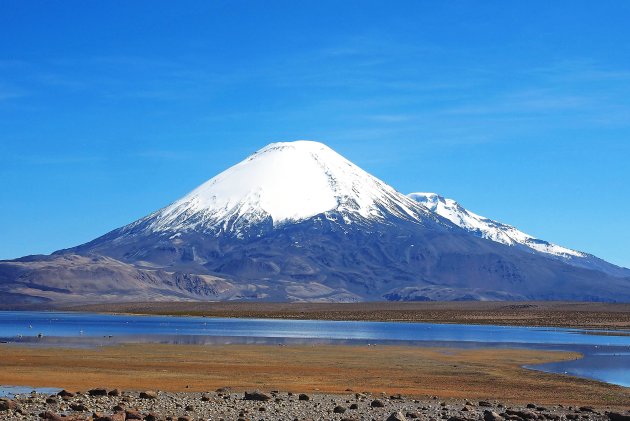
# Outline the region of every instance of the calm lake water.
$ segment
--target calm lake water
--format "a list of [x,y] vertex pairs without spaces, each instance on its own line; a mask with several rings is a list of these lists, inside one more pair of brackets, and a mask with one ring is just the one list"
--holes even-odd
[[476,348],[480,347],[523,348],[576,351],[584,354],[584,358],[573,361],[541,365],[529,368],[590,378],[630,387],[630,332],[610,331],[588,331],[575,329],[417,323],[320,321],[306,320],[239,319],[188,317],[111,315],[83,313],[42,312],[0,312],[0,342],[53,346],[99,346],[120,343],[166,343],[189,344],[262,343],[286,343],[403,344],[431,346]]

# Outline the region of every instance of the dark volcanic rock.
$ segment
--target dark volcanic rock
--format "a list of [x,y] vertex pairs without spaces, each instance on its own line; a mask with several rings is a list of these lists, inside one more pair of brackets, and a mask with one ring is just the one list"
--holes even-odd
[[107,394],[107,390],[102,388],[96,388],[88,391],[88,395],[91,396],[106,396]]
[[131,409],[129,409],[125,411],[127,421],[128,420],[141,420],[145,417],[137,410]]
[[6,398],[0,398],[0,411],[15,410],[19,408],[19,405],[14,401],[10,399]]
[[59,392],[58,393],[57,395],[63,398],[75,397],[75,393],[68,391],[64,389]]
[[375,399],[370,404],[370,406],[374,408],[379,407],[383,407],[385,406],[383,402],[381,400]]
[[70,403],[70,405],[69,405],[72,410],[79,412],[83,412],[88,411],[88,407],[84,404],[82,403]]
[[333,410],[334,413],[345,413],[347,409],[345,407],[338,405]]
[[254,391],[252,392],[245,392],[244,395],[244,399],[246,400],[263,401],[267,401],[271,399],[271,396],[264,393],[260,391]]
[[611,421],[630,421],[630,413],[626,414],[624,414],[617,412],[607,412],[607,415],[610,420]]

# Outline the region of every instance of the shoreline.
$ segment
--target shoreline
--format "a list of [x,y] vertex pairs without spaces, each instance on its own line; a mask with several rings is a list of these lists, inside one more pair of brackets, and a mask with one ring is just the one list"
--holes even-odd
[[247,318],[266,319],[401,322],[538,327],[555,327],[594,330],[630,331],[630,304],[567,302],[372,302],[343,304],[339,303],[278,303],[256,302],[144,302],[136,303],[61,305],[46,310],[76,312],[90,312],[108,314],[187,316],[217,318]]

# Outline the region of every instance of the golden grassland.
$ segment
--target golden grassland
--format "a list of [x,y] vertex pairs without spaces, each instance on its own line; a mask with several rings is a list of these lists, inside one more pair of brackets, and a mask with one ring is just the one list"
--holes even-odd
[[630,389],[594,381],[524,369],[523,365],[579,358],[578,354],[566,352],[508,349],[466,349],[390,346],[336,345],[171,345],[139,344],[94,348],[73,348],[69,349],[30,347],[0,344],[0,384],[59,387],[74,390],[84,390],[95,387],[119,388],[132,390],[155,389],[170,391],[206,391],[228,386],[236,390],[255,389],[306,392],[316,391],[338,393],[348,390],[393,393],[421,397],[435,395],[441,398],[494,399],[507,402],[549,404],[583,404],[630,407]]

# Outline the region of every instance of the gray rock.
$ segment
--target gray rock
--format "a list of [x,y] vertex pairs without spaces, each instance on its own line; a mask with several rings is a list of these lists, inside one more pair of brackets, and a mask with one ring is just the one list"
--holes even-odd
[[338,405],[339,406],[335,406],[335,408],[333,410],[334,413],[345,413],[347,409],[345,407]]
[[379,407],[383,407],[385,406],[383,402],[377,398],[370,403],[370,406],[374,408]]
[[394,412],[385,420],[388,421],[407,421],[406,417],[401,413],[403,412]]
[[139,397],[139,398],[144,399],[157,399],[157,394],[156,392],[151,390],[146,390],[148,391],[140,392]]
[[493,411],[489,410],[484,410],[483,417],[484,421],[503,421],[503,417],[502,417],[497,413]]

